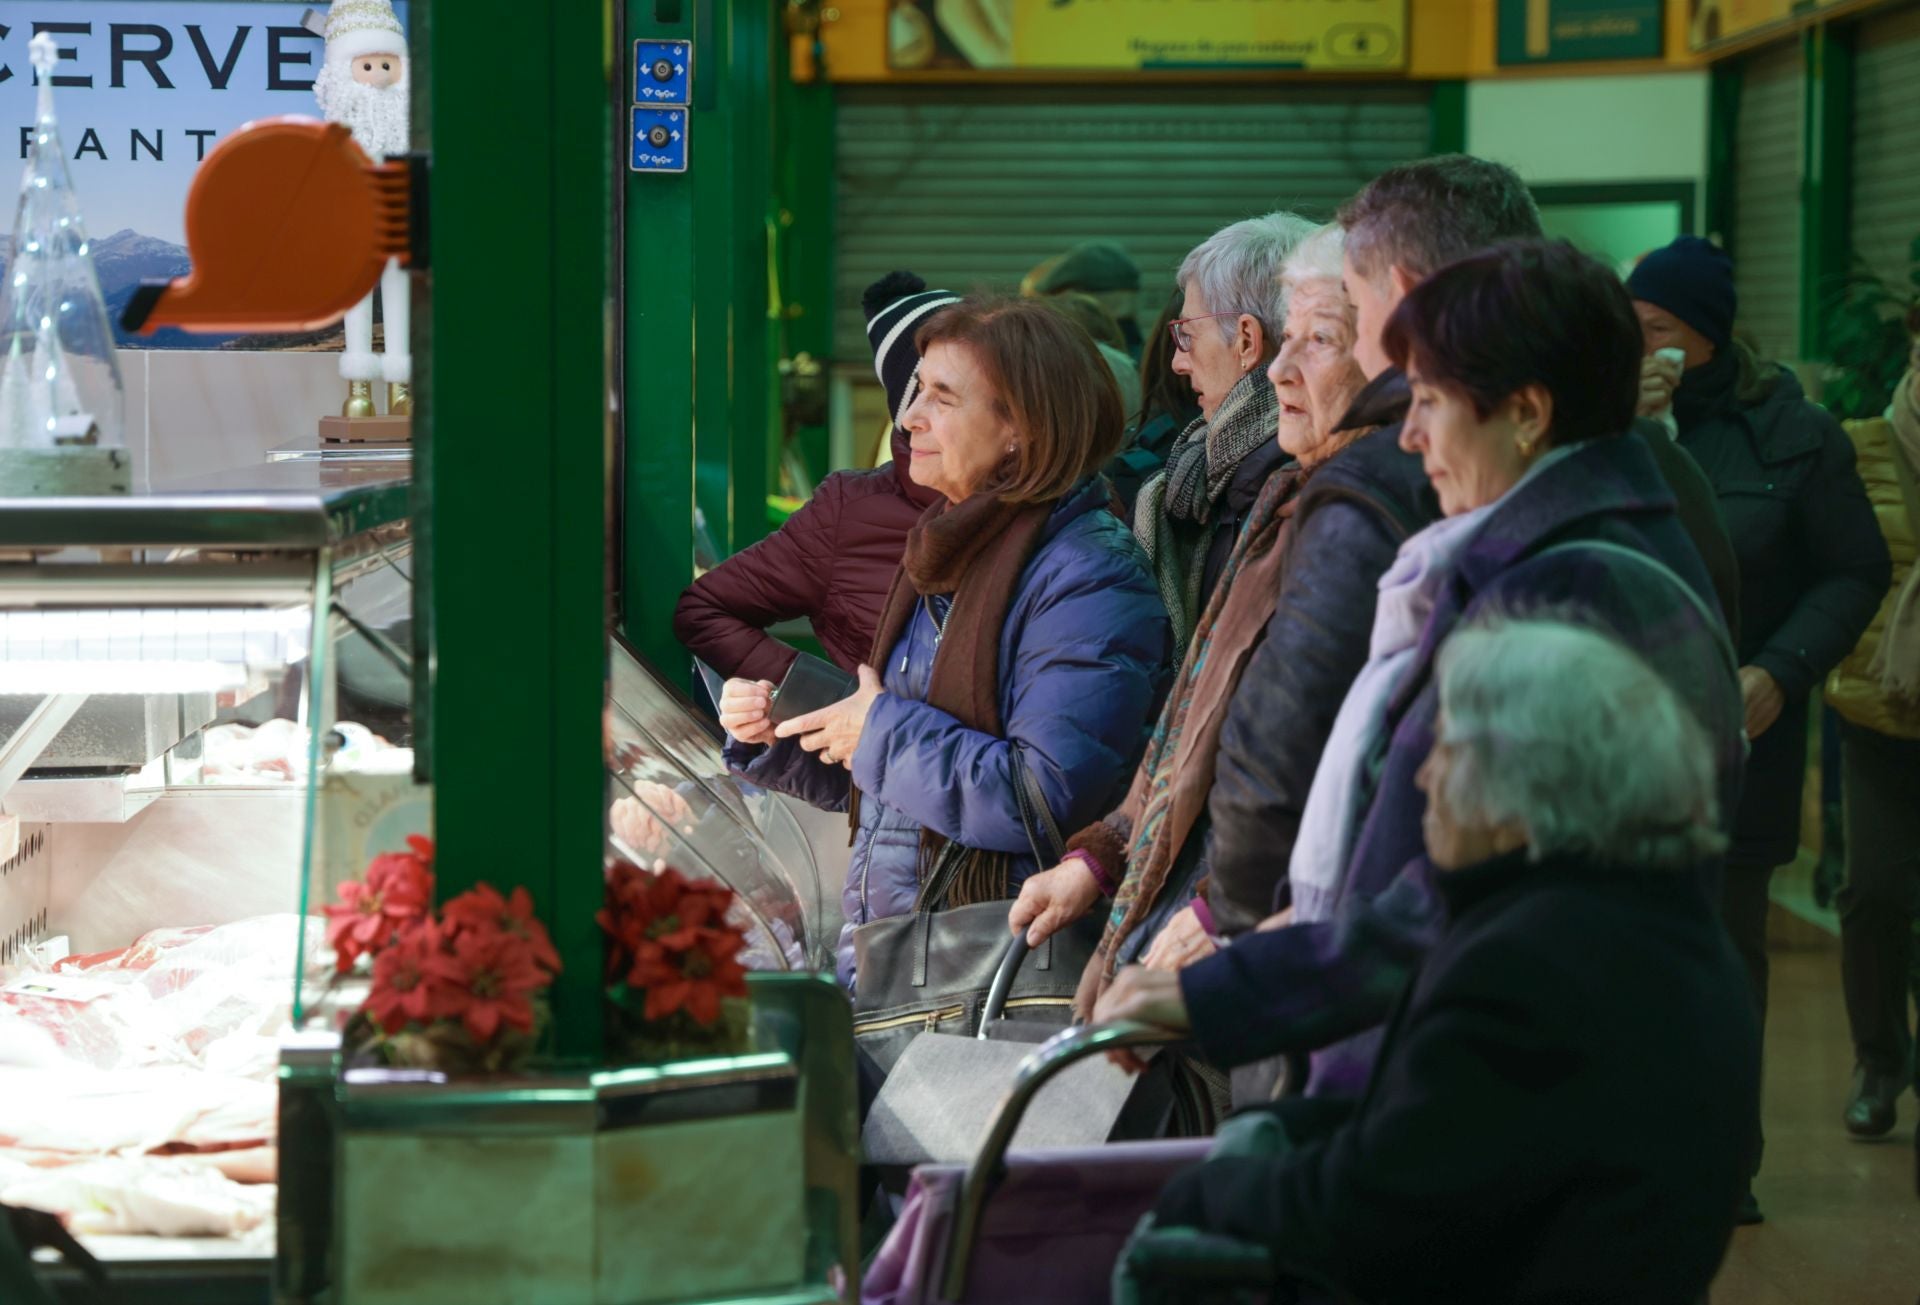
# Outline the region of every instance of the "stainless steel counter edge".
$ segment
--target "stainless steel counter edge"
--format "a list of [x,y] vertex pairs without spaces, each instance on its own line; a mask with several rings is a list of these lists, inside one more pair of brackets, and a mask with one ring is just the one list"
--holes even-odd
[[350,1131],[424,1133],[585,1133],[652,1124],[792,1108],[797,1094],[797,1068],[786,1052],[768,1052],[574,1075],[528,1076],[470,1081],[396,1071],[348,1071],[335,1090],[343,1126]]
[[325,544],[405,519],[409,511],[409,480],[403,473],[344,487],[303,486],[299,488],[167,493],[104,498],[0,498],[0,550],[72,547],[150,548],[227,546],[238,549],[311,551]]

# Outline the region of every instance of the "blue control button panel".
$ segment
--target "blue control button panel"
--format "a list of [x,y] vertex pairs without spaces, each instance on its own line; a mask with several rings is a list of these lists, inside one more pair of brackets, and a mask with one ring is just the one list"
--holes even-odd
[[634,76],[635,80],[634,103],[644,105],[671,105],[684,107],[691,105],[692,44],[688,41],[637,40],[635,44]]
[[639,172],[679,173],[688,170],[688,112],[682,108],[659,108],[637,105],[632,110],[631,170]]

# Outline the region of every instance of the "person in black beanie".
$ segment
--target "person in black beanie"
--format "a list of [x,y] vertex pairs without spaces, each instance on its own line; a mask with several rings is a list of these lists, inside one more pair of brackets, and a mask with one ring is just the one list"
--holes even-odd
[[914,342],[917,327],[940,308],[958,301],[958,295],[928,288],[919,276],[896,271],[868,288],[862,298],[877,374],[885,390],[892,423],[893,463],[866,470],[839,470],[823,480],[810,499],[775,532],[702,575],[682,594],[673,617],[676,639],[722,676],[779,684],[798,652],[765,632],[769,625],[805,616],[830,659],[851,673],[870,653],[875,628],[910,528],[939,495],[911,481],[901,420],[916,393],[920,359]]
[[[1643,259],[1627,280],[1645,340],[1641,413],[1653,417],[1670,411],[1679,444],[1694,456],[1715,488],[1739,564],[1739,670],[1751,751],[1723,881],[1722,917],[1745,965],[1764,1022],[1767,993],[1766,929],[1769,881],[1775,868],[1793,860],[1798,848],[1811,693],[1852,649],[1870,623],[1890,581],[1890,557],[1855,464],[1853,445],[1835,418],[1808,400],[1795,376],[1734,338],[1737,298],[1729,255],[1704,239],[1684,235]],[[1654,355],[1665,348],[1682,352],[1680,368]],[[1749,1192],[1744,1219],[1758,1222],[1759,1208]]]

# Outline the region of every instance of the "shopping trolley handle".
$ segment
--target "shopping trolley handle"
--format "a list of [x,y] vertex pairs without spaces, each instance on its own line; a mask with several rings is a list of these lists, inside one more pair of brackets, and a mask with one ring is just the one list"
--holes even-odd
[[1023,1061],[965,1177],[943,1276],[941,1300],[957,1302],[964,1298],[968,1269],[987,1199],[1000,1177],[1005,1154],[1032,1100],[1047,1082],[1074,1064],[1088,1057],[1126,1048],[1169,1045],[1186,1041],[1187,1034],[1134,1021],[1114,1021],[1069,1028],[1047,1040]]

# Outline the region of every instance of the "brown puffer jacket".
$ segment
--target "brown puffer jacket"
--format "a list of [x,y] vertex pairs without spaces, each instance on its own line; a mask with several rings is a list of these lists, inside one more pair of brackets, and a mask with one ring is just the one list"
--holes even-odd
[[1891,423],[1882,417],[1843,423],[1855,447],[1858,469],[1893,560],[1893,576],[1890,588],[1861,641],[1828,677],[1825,699],[1848,722],[1897,738],[1920,739],[1920,710],[1889,698],[1870,669],[1894,604],[1916,562],[1917,543],[1893,459],[1895,433]]
[[868,470],[836,472],[823,481],[814,494],[777,532],[745,549],[699,578],[681,594],[674,615],[675,638],[722,676],[780,682],[797,653],[764,631],[774,623],[806,616],[832,661],[851,671],[869,656],[880,611],[905,546],[906,533],[938,495],[910,482],[905,434],[895,427],[892,464]]

